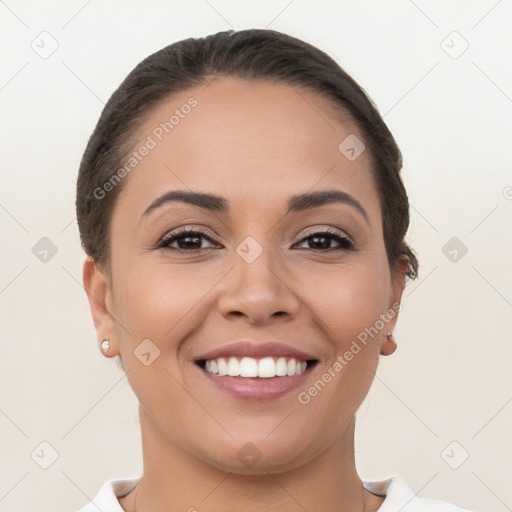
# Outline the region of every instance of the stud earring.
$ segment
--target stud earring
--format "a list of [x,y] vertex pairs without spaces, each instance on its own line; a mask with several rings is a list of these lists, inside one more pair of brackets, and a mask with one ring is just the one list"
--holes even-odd
[[383,343],[382,347],[381,348],[381,354],[387,356],[391,355],[395,352],[397,348],[397,344],[393,337],[393,333],[391,332],[387,332],[385,336],[386,336],[386,343]]
[[101,344],[101,349],[104,355],[107,355],[108,351],[110,347],[109,339],[108,338],[104,340],[103,340]]

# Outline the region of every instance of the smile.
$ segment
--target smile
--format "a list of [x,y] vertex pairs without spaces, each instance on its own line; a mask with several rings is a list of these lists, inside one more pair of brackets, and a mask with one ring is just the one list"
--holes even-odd
[[199,370],[209,385],[239,400],[257,402],[273,400],[283,396],[304,385],[319,361],[312,354],[308,354],[294,347],[275,342],[257,343],[243,341],[230,344],[203,354],[194,360],[195,365]]

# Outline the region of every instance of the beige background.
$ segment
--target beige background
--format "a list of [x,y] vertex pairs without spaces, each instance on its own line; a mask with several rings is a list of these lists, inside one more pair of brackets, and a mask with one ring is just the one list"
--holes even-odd
[[[81,279],[82,254],[73,207],[78,163],[105,101],[131,69],[145,56],[176,40],[236,28],[270,27],[300,37],[328,52],[366,89],[380,110],[404,153],[404,179],[410,195],[412,223],[408,239],[421,258],[420,279],[407,287],[396,335],[399,346],[394,356],[383,360],[369,395],[359,411],[356,449],[359,473],[365,480],[401,475],[419,496],[440,498],[474,510],[500,512],[512,509],[511,385],[512,241],[512,67],[512,1],[280,1],[238,2],[223,0],[165,1],[0,1],[1,78],[0,209],[2,248],[0,256],[0,299],[2,347],[0,361],[0,511],[48,512],[74,511],[92,498],[105,480],[138,475],[142,465],[136,401],[121,370],[100,355]],[[58,252],[44,263],[31,250],[42,237],[50,238]],[[454,263],[441,250],[455,236],[469,249]],[[50,464],[53,449],[59,456],[46,470],[39,466]]]

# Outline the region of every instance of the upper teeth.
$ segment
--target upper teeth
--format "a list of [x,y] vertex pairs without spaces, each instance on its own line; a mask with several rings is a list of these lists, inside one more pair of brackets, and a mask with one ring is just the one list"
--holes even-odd
[[307,369],[307,362],[289,358],[280,357],[276,359],[272,357],[266,357],[258,360],[250,357],[244,357],[240,360],[235,357],[206,360],[205,371],[223,376],[259,377],[262,378],[270,378],[278,376],[290,376],[302,373]]

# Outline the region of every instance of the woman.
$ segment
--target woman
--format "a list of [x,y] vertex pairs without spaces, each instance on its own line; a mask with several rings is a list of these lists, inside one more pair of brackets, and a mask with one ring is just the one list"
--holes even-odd
[[86,258],[83,275],[100,348],[106,357],[119,357],[138,401],[143,448],[143,475],[139,478],[108,481],[82,512],[100,509],[104,512],[243,511],[462,511],[449,503],[418,498],[398,476],[379,482],[362,482],[356,471],[354,453],[355,414],[371,385],[381,355],[391,355],[396,347],[393,335],[405,281],[417,277],[418,261],[404,240],[409,224],[408,199],[400,177],[401,154],[388,128],[362,89],[327,54],[295,38],[270,30],[225,31],[205,38],[180,41],[146,58],[131,72],[107,103],[82,159],[77,186],[77,217]]

